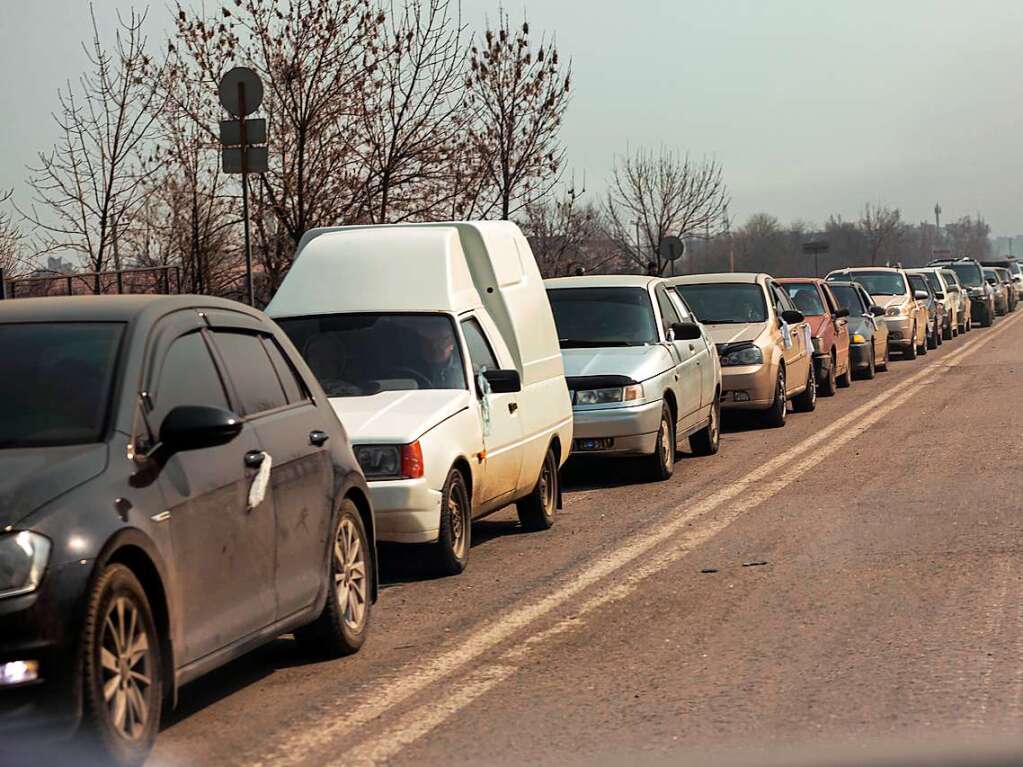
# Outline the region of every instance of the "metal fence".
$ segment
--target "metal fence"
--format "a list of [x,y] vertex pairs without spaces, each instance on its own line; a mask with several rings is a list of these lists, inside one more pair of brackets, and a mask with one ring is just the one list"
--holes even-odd
[[57,273],[39,273],[17,278],[7,278],[0,268],[0,299],[36,297],[84,295],[138,294],[175,294],[181,292],[181,275],[179,266],[159,266],[109,271],[67,274]]

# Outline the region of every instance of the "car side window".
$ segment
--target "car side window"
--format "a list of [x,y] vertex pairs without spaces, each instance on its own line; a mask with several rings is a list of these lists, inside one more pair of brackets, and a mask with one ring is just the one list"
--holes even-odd
[[692,314],[679,294],[676,290],[668,290],[668,296],[670,301],[677,311],[683,322],[695,322]]
[[681,322],[680,318],[669,298],[666,290],[662,285],[655,287],[655,294],[660,310],[665,334],[672,324]]
[[869,313],[870,308],[873,304],[873,300],[871,298],[862,288],[858,288],[857,291],[863,306],[863,313]]
[[285,356],[284,352],[273,338],[265,337],[262,340],[270,359],[284,389],[289,405],[311,399],[301,380]]
[[245,332],[214,331],[214,342],[227,367],[227,373],[235,387],[246,415],[254,415],[286,405],[287,401],[284,390],[261,339],[256,335]]
[[230,409],[224,385],[202,334],[198,331],[178,338],[172,343],[163,361],[155,390],[151,395],[154,405],[151,417],[151,424],[156,430],[170,411],[179,406],[201,406],[214,407],[226,410]]
[[824,285],[822,289],[828,310],[833,316],[838,309],[838,303],[828,286]]
[[793,307],[785,291],[775,284],[771,282],[770,288],[777,317],[780,319],[784,312],[792,309]]
[[478,321],[474,318],[469,318],[462,321],[461,325],[468,349],[474,376],[478,374],[484,365],[488,370],[495,370],[499,369],[496,357]]

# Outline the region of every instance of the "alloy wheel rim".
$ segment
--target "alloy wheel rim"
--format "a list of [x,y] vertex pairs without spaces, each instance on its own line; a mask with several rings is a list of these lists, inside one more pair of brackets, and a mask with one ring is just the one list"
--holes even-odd
[[119,596],[111,603],[104,620],[99,649],[100,657],[100,668],[103,696],[111,724],[121,737],[131,741],[138,741],[143,737],[149,721],[152,701],[152,658],[149,647],[150,640],[138,606],[127,597]]
[[464,511],[461,503],[455,492],[449,493],[448,507],[453,551],[456,557],[460,559],[464,556],[466,545],[466,523],[464,517]]
[[545,512],[548,516],[553,515],[554,499],[554,489],[549,466],[545,460],[539,480],[539,492]]
[[671,465],[671,455],[670,446],[668,440],[668,433],[670,430],[670,425],[666,419],[662,419],[660,433],[660,449],[662,464],[667,470]]
[[786,389],[784,371],[779,375],[778,386],[778,398],[780,405],[781,420],[784,421],[787,417]]
[[343,612],[343,622],[349,628],[356,631],[361,630],[365,619],[367,604],[367,572],[365,552],[357,529],[354,522],[346,516],[339,527],[334,549],[335,569],[335,591],[339,606]]

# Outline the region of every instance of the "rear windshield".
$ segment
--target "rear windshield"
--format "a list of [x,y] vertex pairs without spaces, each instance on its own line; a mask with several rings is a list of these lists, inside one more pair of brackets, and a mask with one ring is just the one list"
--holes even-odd
[[45,447],[99,442],[103,439],[109,412],[119,350],[124,328],[123,323],[46,323],[0,324],[0,448]]
[[839,279],[852,279],[861,284],[871,296],[881,295],[885,296],[906,295],[905,281],[902,275],[896,272],[887,272],[857,271],[846,275],[835,275]]
[[864,313],[865,309],[862,305],[858,292],[854,287],[847,285],[831,285],[830,288],[841,306],[849,311],[853,315],[859,315]]
[[298,349],[329,397],[368,396],[384,391],[435,389],[467,389],[463,360],[452,317],[438,314],[343,314],[281,319],[277,321]]
[[636,346],[658,343],[659,339],[650,294],[645,288],[621,287],[551,288],[548,293],[561,349]]
[[784,283],[783,285],[798,310],[805,315],[814,316],[825,314],[825,310],[815,285],[811,283]]
[[680,285],[675,288],[686,302],[700,322],[707,324],[723,324],[760,323],[768,320],[767,308],[762,288],[758,284],[748,283],[721,283],[717,284],[694,284]]

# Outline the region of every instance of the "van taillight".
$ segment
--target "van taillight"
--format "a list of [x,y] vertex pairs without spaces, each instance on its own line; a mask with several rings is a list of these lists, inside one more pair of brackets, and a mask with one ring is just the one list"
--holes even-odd
[[424,467],[422,451],[419,441],[402,446],[401,455],[401,473],[403,477],[411,479],[420,478],[424,476]]

